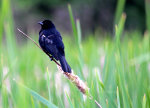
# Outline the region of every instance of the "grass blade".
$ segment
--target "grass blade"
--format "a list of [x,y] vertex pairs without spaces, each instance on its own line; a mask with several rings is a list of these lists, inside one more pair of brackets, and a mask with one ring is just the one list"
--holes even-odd
[[70,108],[74,108],[74,107],[69,96],[67,92],[64,93],[66,94],[69,104],[70,104]]
[[146,23],[147,21],[146,25],[147,23],[147,28],[150,34],[150,11],[149,13],[150,7],[150,0],[145,0],[145,4],[146,14]]
[[47,68],[47,84],[49,96],[49,101],[52,101],[51,95],[50,84],[50,77],[48,69],[48,66]]
[[68,6],[69,14],[72,26],[73,34],[75,38],[76,43],[77,41],[77,31],[74,18],[73,15],[72,9],[70,4],[68,4]]
[[116,44],[119,45],[121,35],[123,31],[126,18],[126,14],[124,13],[123,13],[119,22],[118,26],[116,26],[116,35],[115,33],[116,37],[115,36],[116,39]]
[[50,102],[46,99],[38,94],[38,93],[27,87],[21,84],[16,83],[18,84],[18,85],[24,88],[25,88],[26,91],[30,93],[33,97],[41,102],[45,105],[49,107],[50,108],[59,108],[57,106]]
[[122,14],[124,9],[125,3],[126,0],[118,0],[117,5],[115,16],[115,22],[113,23],[118,24],[120,19],[121,15]]
[[83,60],[83,56],[81,48],[81,29],[79,20],[76,21],[76,24],[73,16],[73,14],[72,9],[70,4],[68,4],[69,15],[70,17],[72,27],[73,33],[75,40],[76,45],[78,50],[79,56],[79,60],[78,60],[80,64],[79,67],[80,65],[80,69],[79,73],[78,73],[81,78],[84,79],[83,73],[81,72],[82,70],[82,68],[84,64]]
[[142,108],[146,108],[146,95],[144,94],[142,105]]
[[120,104],[119,91],[117,86],[117,100],[118,108],[120,108]]

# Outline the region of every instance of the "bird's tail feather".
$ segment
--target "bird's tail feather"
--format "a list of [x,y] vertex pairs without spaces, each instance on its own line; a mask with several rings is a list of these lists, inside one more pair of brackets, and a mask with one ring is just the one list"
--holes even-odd
[[71,68],[67,62],[65,58],[65,56],[60,56],[59,59],[61,66],[63,71],[66,72],[71,73]]

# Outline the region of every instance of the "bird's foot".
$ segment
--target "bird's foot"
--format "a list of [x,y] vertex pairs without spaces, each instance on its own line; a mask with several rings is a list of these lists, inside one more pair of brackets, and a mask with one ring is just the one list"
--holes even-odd
[[50,56],[50,60],[52,61],[53,60],[53,56]]
[[50,58],[51,62],[53,59],[54,58]]

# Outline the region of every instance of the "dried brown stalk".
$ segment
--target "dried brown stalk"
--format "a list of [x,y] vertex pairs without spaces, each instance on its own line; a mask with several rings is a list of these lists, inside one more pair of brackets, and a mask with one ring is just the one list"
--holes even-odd
[[57,65],[58,69],[68,78],[71,82],[75,84],[78,89],[84,94],[88,96],[90,96],[89,93],[89,89],[85,83],[81,80],[80,79],[78,76],[72,73],[64,72],[61,67]]
[[75,84],[78,89],[85,95],[86,95],[91,99],[93,99],[95,103],[96,103],[99,108],[102,108],[100,104],[95,100],[91,97],[93,96],[90,96],[89,89],[87,85],[76,75],[72,73],[64,72],[62,69],[60,64],[53,58],[52,57],[52,56],[41,48],[34,40],[22,31],[21,30],[17,28],[19,32],[23,34],[23,35],[29,39],[38,47],[46,54],[51,58],[51,60],[55,62],[58,68],[71,82]]

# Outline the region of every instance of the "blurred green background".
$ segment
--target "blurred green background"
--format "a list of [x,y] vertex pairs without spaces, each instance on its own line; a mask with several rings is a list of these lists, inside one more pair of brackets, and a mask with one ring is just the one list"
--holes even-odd
[[[37,22],[44,19],[51,19],[57,26],[60,30],[71,33],[71,28],[69,18],[67,7],[67,4],[70,3],[73,9],[75,19],[80,19],[81,23],[81,27],[83,35],[84,36],[88,35],[90,32],[95,33],[96,29],[98,31],[100,30],[106,32],[113,32],[114,25],[114,21],[119,20],[118,12],[120,15],[122,11],[126,13],[127,14],[127,18],[125,26],[125,29],[130,31],[133,30],[138,30],[143,33],[145,31],[146,27],[146,22],[145,1],[143,0],[120,0],[120,9],[117,9],[120,11],[116,11],[117,4],[119,1],[115,0],[69,0],[71,1],[65,0],[44,0],[46,1],[38,0],[34,0],[36,1],[30,0],[12,0],[11,3],[11,9],[13,13],[13,17],[15,22],[16,27],[21,27],[25,30],[28,31],[37,30]],[[118,17],[118,18],[115,19],[115,17]]]
[[74,72],[77,75],[87,84],[90,89],[90,93],[93,98],[96,99],[103,108],[150,108],[150,28],[150,0],[81,0],[70,0],[72,1],[65,0],[61,1],[57,0],[44,0],[46,1],[38,0],[35,1],[31,0],[1,0],[0,3],[0,108],[96,108],[98,107],[93,100],[85,96],[65,77],[58,70],[54,62],[51,62],[49,58],[36,46],[29,40],[23,37],[16,28],[19,28],[29,35],[38,43],[38,34],[40,27],[36,22],[46,19],[51,19],[61,33],[65,46],[66,58]]

